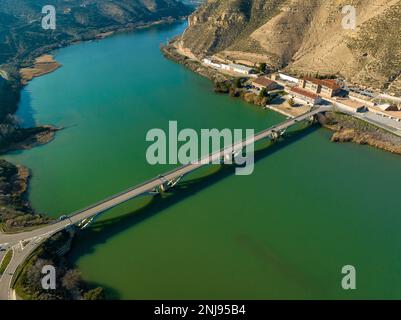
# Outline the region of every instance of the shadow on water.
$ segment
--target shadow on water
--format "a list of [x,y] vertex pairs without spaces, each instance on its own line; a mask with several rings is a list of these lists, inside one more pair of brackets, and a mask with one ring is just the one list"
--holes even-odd
[[[160,196],[154,196],[149,203],[140,208],[117,217],[97,222],[83,232],[78,232],[76,243],[79,243],[78,256],[74,254],[71,258],[73,264],[81,256],[93,252],[96,245],[106,242],[109,238],[146,220],[181,201],[194,195],[206,188],[234,174],[235,170],[235,165],[225,165],[220,167],[217,171],[202,177],[186,181],[180,183],[167,193]],[[278,142],[269,144],[255,151],[255,164],[259,161],[302,139],[317,130],[320,126],[314,125],[306,128],[288,133]]]

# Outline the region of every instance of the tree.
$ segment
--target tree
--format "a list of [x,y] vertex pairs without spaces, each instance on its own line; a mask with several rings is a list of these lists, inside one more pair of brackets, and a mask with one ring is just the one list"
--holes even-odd
[[294,107],[295,106],[295,102],[293,98],[291,98],[288,102],[291,107]]
[[223,82],[215,82],[214,91],[217,93],[229,93],[229,92],[231,85],[230,83],[226,81],[221,81]]
[[62,286],[66,289],[70,291],[72,290],[76,290],[80,285],[82,281],[81,276],[78,270],[76,269],[71,269],[66,272],[62,279]]
[[260,91],[259,96],[262,97],[266,97],[268,94],[267,90],[265,89],[267,88],[264,88]]
[[29,289],[29,291],[33,292],[38,293],[42,291],[41,280],[42,282],[42,272],[43,266],[48,265],[54,265],[54,262],[50,260],[46,260],[41,258],[37,258],[36,260],[33,260],[27,269],[27,272],[24,280],[26,280],[26,285]]
[[267,64],[265,63],[260,63],[259,68],[259,72],[264,73],[266,70]]
[[272,96],[268,95],[264,98],[265,105],[267,105],[271,104],[274,98]]
[[99,287],[92,289],[86,292],[83,297],[85,301],[86,300],[101,300],[105,299],[104,289],[100,287]]
[[242,86],[242,78],[235,78],[234,80],[234,84],[233,82],[235,88],[241,88]]

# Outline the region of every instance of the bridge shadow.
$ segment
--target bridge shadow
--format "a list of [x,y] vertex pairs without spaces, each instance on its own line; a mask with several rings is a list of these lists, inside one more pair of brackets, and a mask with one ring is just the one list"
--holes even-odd
[[[224,165],[212,173],[207,174],[201,177],[181,182],[167,193],[160,196],[153,196],[149,203],[140,208],[114,218],[96,222],[89,228],[78,233],[75,243],[79,241],[79,249],[75,252],[73,251],[68,259],[74,264],[80,256],[93,253],[95,246],[104,243],[110,238],[117,234],[159,214],[168,208],[183,200],[194,196],[199,192],[210,186],[219,182],[235,173],[235,165]],[[313,125],[305,128],[287,133],[280,141],[270,143],[255,150],[255,164],[263,159],[304,138],[317,130],[321,126],[317,125]]]

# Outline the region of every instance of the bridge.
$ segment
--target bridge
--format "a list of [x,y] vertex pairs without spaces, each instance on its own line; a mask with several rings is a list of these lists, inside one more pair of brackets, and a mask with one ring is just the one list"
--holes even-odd
[[[300,122],[306,121],[313,122],[316,118],[317,114],[327,112],[330,108],[326,106],[319,106],[300,116],[292,118],[258,133],[254,136],[233,144],[211,154],[210,154],[196,162],[181,166],[180,167],[106,199],[74,213],[68,216],[64,216],[58,221],[40,228],[30,231],[23,232],[15,234],[0,234],[0,248],[6,249],[11,248],[13,251],[13,256],[9,264],[0,279],[0,300],[12,299],[12,292],[11,288],[14,275],[19,265],[42,243],[56,233],[73,226],[77,226],[83,229],[87,227],[101,214],[108,210],[128,201],[143,195],[154,195],[162,193],[175,186],[186,175],[204,166],[224,160],[227,155],[234,156],[240,152],[249,145],[265,139],[275,140],[284,134],[287,129]],[[1,260],[4,251],[0,253],[0,262]]]

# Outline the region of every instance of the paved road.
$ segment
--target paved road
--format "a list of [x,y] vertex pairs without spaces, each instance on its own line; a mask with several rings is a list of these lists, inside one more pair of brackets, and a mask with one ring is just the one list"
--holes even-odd
[[373,124],[375,124],[379,126],[383,126],[383,128],[387,128],[387,130],[391,131],[398,135],[401,135],[401,122],[397,121],[396,120],[381,116],[373,112],[369,111],[362,114],[362,117],[369,121]]
[[387,119],[376,115],[376,114],[371,112],[363,113],[358,113],[349,111],[339,107],[340,110],[344,113],[357,118],[392,133],[397,136],[401,137],[401,132],[400,123],[395,121],[393,123]]
[[17,244],[13,249],[13,256],[10,262],[2,276],[0,280],[0,300],[13,300],[12,291],[12,285],[13,277],[19,265],[21,265],[26,258],[35,250],[42,239],[40,240],[33,241],[26,245],[23,249]]
[[[287,120],[277,125],[263,131],[254,136],[225,148],[201,159],[197,162],[182,166],[161,176],[148,181],[142,184],[113,196],[91,206],[74,213],[65,219],[35,230],[14,234],[0,234],[0,246],[14,249],[14,255],[6,271],[0,279],[0,299],[9,299],[12,278],[17,268],[41,242],[69,226],[78,224],[123,203],[154,190],[164,184],[168,181],[172,181],[208,164],[215,163],[229,154],[231,155],[236,152],[257,141],[269,138],[275,133],[286,129],[317,114],[328,110],[328,107],[319,107],[298,117]],[[26,247],[21,250],[21,245],[27,243]]]
[[13,277],[12,274],[11,270],[13,269],[12,262],[18,262],[18,259],[12,259],[1,277],[0,286],[0,300],[10,300],[11,296],[10,294],[11,288],[11,282]]

